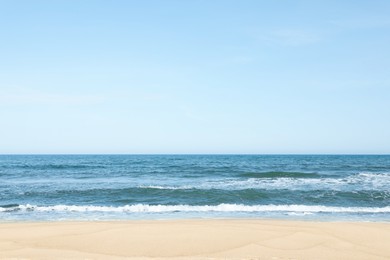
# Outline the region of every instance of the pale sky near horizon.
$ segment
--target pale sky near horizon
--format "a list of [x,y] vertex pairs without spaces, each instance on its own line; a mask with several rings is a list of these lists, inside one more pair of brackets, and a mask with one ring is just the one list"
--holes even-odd
[[0,154],[19,153],[390,153],[390,1],[204,1],[148,1],[12,1],[0,0]]

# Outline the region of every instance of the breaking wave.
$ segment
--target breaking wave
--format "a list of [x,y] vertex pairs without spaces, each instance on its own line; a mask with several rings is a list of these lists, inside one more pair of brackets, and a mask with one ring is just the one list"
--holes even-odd
[[173,186],[175,185],[140,185],[139,188],[164,189],[170,190],[189,189],[207,189],[236,190],[253,189],[276,190],[280,189],[299,190],[316,190],[320,189],[339,190],[347,189],[354,190],[383,190],[387,191],[390,190],[390,173],[360,173],[340,178],[323,178],[315,178],[313,173],[303,177],[292,177],[294,173],[289,174],[283,173],[277,173],[276,176],[272,173],[269,177],[253,178],[241,179],[233,178],[222,180],[209,180],[196,185],[188,184]]
[[201,205],[197,206],[191,205],[158,205],[138,204],[115,207],[111,206],[94,206],[90,205],[86,206],[72,205],[37,206],[38,205],[17,205],[5,205],[0,207],[0,212],[12,212],[16,211],[33,212],[31,211],[40,212],[99,212],[150,213],[186,212],[269,212],[320,213],[390,213],[390,206],[384,207],[339,207],[315,205],[254,205],[232,204],[206,205]]

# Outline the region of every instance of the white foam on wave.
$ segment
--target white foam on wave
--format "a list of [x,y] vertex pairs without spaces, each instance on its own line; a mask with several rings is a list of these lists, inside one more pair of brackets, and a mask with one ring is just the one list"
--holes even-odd
[[273,190],[277,189],[300,190],[316,190],[320,189],[331,190],[365,190],[386,191],[390,190],[390,173],[361,173],[339,178],[293,178],[289,177],[269,178],[257,178],[241,179],[233,178],[221,180],[209,180],[196,184],[184,184],[175,186],[169,185],[150,185],[138,186],[138,188],[144,188],[172,190],[203,189],[201,190],[216,189],[236,190],[253,189],[258,189]]
[[[97,206],[89,205],[87,206],[71,205],[38,206],[26,204],[27,205],[20,205],[13,208],[20,211],[53,212],[101,212],[124,213],[161,213],[184,212],[270,212],[303,213],[307,214],[312,213],[390,213],[390,206],[384,207],[342,207],[324,206],[320,205],[316,206],[312,205],[254,205],[232,204],[206,205],[195,206],[193,205],[156,205],[138,204],[115,207],[111,206]],[[6,208],[0,208],[0,212],[5,212],[11,210]]]
[[[132,182],[124,180],[115,182],[111,180],[106,182],[79,183],[74,185],[70,184],[60,188],[67,191],[83,191],[105,189],[123,189],[134,188],[164,190],[187,190],[191,189],[206,190],[216,189],[227,190],[262,189],[267,190],[279,190],[283,189],[290,190],[328,190],[351,191],[358,191],[360,190],[384,192],[390,196],[390,172],[384,173],[376,173],[364,172],[343,177],[333,178],[326,177],[322,178],[295,178],[291,177],[263,178],[234,178],[214,179],[188,180],[175,181],[175,183],[168,179],[145,180]],[[31,191],[29,186],[23,187],[23,191],[18,192],[21,194],[28,192],[33,192],[37,190],[37,185],[31,185]],[[49,190],[50,185],[46,187],[47,182],[38,189]]]
[[174,190],[189,189],[193,189],[193,187],[191,186],[168,186],[152,185],[140,185],[142,186],[138,186],[138,188],[151,189],[169,190]]

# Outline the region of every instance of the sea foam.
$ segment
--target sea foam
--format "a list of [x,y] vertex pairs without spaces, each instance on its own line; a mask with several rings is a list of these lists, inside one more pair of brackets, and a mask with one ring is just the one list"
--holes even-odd
[[314,205],[254,205],[232,204],[206,205],[201,205],[197,206],[193,205],[158,205],[138,204],[121,206],[117,207],[111,206],[97,206],[89,205],[85,206],[75,205],[65,205],[43,206],[25,204],[12,207],[0,208],[0,212],[8,212],[17,210],[22,211],[51,212],[55,211],[62,212],[116,212],[139,213],[155,213],[178,212],[284,212],[307,213],[390,213],[390,206],[384,207],[341,207]]

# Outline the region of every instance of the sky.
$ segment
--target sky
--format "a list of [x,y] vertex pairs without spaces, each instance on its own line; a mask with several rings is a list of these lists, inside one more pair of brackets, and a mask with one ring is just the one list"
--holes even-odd
[[294,1],[164,0],[126,1],[70,0],[42,1],[0,0],[0,154],[98,153],[153,154],[159,153],[295,154],[305,153],[390,154],[390,0],[365,1],[354,0]]

